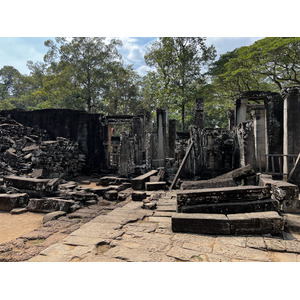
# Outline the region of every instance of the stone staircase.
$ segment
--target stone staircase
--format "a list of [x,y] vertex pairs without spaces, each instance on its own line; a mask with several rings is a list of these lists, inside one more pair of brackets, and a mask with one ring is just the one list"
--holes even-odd
[[172,230],[175,232],[181,232],[211,234],[231,234],[235,235],[244,234],[281,234],[284,224],[283,218],[277,213],[280,209],[279,201],[271,198],[271,190],[270,186],[236,186],[234,187],[208,188],[203,189],[185,190],[177,191],[177,213],[172,215]]

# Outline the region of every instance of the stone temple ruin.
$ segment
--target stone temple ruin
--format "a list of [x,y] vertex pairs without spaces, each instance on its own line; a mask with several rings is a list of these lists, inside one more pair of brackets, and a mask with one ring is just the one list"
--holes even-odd
[[[173,232],[234,235],[261,234],[281,234],[285,225],[283,213],[300,213],[299,191],[300,179],[300,87],[292,87],[282,90],[281,94],[261,91],[243,92],[235,102],[234,110],[228,112],[228,128],[204,128],[204,98],[196,99],[193,125],[188,132],[176,131],[176,120],[169,119],[165,108],[157,108],[155,123],[147,110],[139,110],[137,115],[114,115],[90,114],[80,111],[50,109],[35,111],[10,110],[0,112],[0,210],[15,212],[22,210],[47,213],[60,212],[71,213],[82,207],[97,203],[100,198],[110,201],[123,201],[129,198],[141,202],[141,207],[147,210],[156,210],[161,191],[172,190],[176,191],[176,210],[172,214],[171,228]],[[96,178],[97,186],[90,188],[80,187],[76,181],[77,175]]]

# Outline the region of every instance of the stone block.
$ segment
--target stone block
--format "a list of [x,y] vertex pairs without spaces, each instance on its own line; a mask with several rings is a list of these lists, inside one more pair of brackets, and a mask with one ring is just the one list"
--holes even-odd
[[285,200],[291,200],[298,199],[299,193],[299,189],[297,185],[282,181],[278,180],[273,180],[272,178],[265,176],[261,175],[259,181],[259,185],[264,186],[270,186],[271,188],[272,194],[272,198],[276,199],[280,201]]
[[227,216],[230,223],[230,228],[231,234],[235,235],[246,234],[279,234],[282,232],[284,225],[284,221],[282,217],[278,215],[278,213],[274,211],[267,212],[258,212],[239,214],[228,214]]
[[203,213],[224,214],[230,214],[241,213],[252,212],[275,211],[279,211],[280,209],[278,200],[272,199],[267,199],[265,200],[242,202],[219,203],[215,204],[192,205],[182,206],[178,208],[178,212],[187,213]]
[[147,195],[146,192],[133,192],[132,195],[132,200],[135,201],[141,201],[145,199],[146,199]]
[[118,198],[118,192],[115,190],[109,190],[111,191],[106,191],[103,196],[104,199],[111,201],[116,201]]
[[198,233],[205,234],[230,234],[230,227],[228,219],[225,215],[221,214],[190,214],[174,213],[171,220],[172,231],[175,232]]
[[254,170],[250,164],[247,165],[243,167],[239,168],[238,168],[234,170],[216,177],[213,179],[218,179],[231,178],[234,180],[239,181],[248,177],[251,176],[255,175],[255,171]]
[[5,211],[11,211],[12,209],[24,206],[28,203],[28,195],[25,193],[20,193],[16,194],[0,194],[0,210]]
[[180,207],[186,205],[210,204],[225,203],[236,202],[240,202],[255,201],[265,199],[269,199],[271,196],[269,187],[251,186],[238,186],[236,187],[213,188],[207,189],[187,190],[181,191],[177,191],[177,203],[179,211]]
[[282,201],[281,210],[286,213],[300,213],[300,200],[298,199],[294,199],[290,200],[284,200]]
[[146,182],[145,185],[146,190],[149,191],[165,190],[166,188],[166,182],[162,181],[158,182]]
[[208,188],[215,188],[228,187],[232,187],[237,186],[237,183],[231,178],[225,178],[221,179],[202,180],[196,181],[186,181],[182,182],[181,187],[180,185],[181,190],[201,189]]
[[67,213],[70,211],[70,207],[75,204],[75,201],[71,200],[67,200],[58,198],[44,198],[40,199],[30,199],[27,206],[28,211],[35,212],[49,213],[55,211],[63,211]]
[[49,213],[44,216],[43,219],[43,224],[47,223],[49,221],[55,220],[62,216],[65,216],[66,214],[66,212],[64,211],[55,211],[50,213]]
[[158,172],[158,170],[152,170],[144,174],[132,179],[131,183],[133,190],[145,190],[145,183],[150,181],[150,177],[156,175]]

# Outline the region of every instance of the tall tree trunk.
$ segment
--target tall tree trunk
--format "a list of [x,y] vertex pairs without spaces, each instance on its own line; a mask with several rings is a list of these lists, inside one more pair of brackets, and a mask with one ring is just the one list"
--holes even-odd
[[181,130],[184,131],[185,125],[185,105],[183,101],[182,106],[182,110],[181,114],[182,118]]

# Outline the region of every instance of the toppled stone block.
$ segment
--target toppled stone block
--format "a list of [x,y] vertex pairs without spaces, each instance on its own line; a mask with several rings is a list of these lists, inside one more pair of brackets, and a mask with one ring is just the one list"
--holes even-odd
[[277,180],[273,180],[271,177],[260,175],[259,185],[264,186],[270,186],[271,188],[272,194],[272,198],[276,199],[280,201],[287,200],[291,200],[298,199],[299,194],[299,190],[298,186],[287,182]]
[[244,167],[239,168],[231,171],[227,173],[221,175],[214,178],[215,179],[231,178],[236,181],[239,181],[248,177],[251,176],[255,175],[255,171],[254,170],[250,164],[249,164]]
[[69,213],[70,209],[71,206],[75,204],[75,200],[68,200],[57,198],[44,198],[40,199],[30,199],[27,206],[28,211],[35,212],[49,213],[55,211],[63,211],[67,213]]
[[231,178],[224,178],[222,179],[212,179],[208,180],[190,181],[186,181],[182,182],[181,187],[180,185],[181,190],[201,189],[208,188],[215,188],[228,187],[232,187],[237,186],[237,183]]
[[234,187],[216,188],[192,190],[177,191],[177,203],[179,212],[181,206],[190,205],[226,203],[235,202],[254,201],[271,198],[270,189],[269,187],[253,186],[238,186]]
[[174,213],[171,220],[172,231],[175,232],[196,233],[205,234],[230,234],[230,227],[228,219],[225,215],[221,214],[192,214]]
[[278,213],[274,211],[268,212],[257,212],[241,214],[231,214],[227,215],[230,224],[230,228],[231,234],[235,235],[252,234],[274,234],[274,235],[282,233],[284,226],[284,220]]
[[132,196],[132,200],[135,201],[144,201],[142,200],[146,199],[147,195],[146,192],[133,192],[131,196]]
[[131,183],[133,190],[145,190],[145,183],[150,181],[150,177],[156,175],[158,172],[158,170],[153,170],[148,172],[133,179],[132,179]]
[[103,178],[102,176],[97,184],[98,185],[106,186],[111,185],[121,185],[123,183],[127,183],[131,180],[125,178],[115,177],[108,176],[104,176]]
[[213,204],[193,205],[181,206],[178,210],[178,212],[187,213],[202,213],[223,214],[229,214],[242,213],[253,212],[276,211],[280,211],[280,206],[278,201],[274,199],[267,199],[265,200],[254,201],[242,202],[218,203]]
[[158,182],[146,182],[145,185],[146,190],[149,191],[165,190],[166,188],[166,182],[162,181]]
[[43,224],[44,224],[50,221],[55,220],[62,216],[65,216],[66,214],[66,212],[62,211],[55,211],[50,213],[49,213],[44,216],[43,219]]
[[103,196],[104,199],[111,201],[116,201],[118,198],[118,192],[115,190],[109,190],[111,191],[106,191]]
[[281,210],[286,213],[300,213],[300,200],[298,199],[295,199],[291,200],[284,200],[282,201]]
[[250,234],[281,234],[285,223],[283,219],[277,212],[269,211],[271,212],[261,212],[237,214],[230,214],[226,216],[222,214],[191,214],[175,213],[172,217],[172,228],[173,232],[183,232],[190,233],[211,234],[241,235]]
[[21,193],[17,194],[0,194],[0,210],[5,211],[11,211],[12,209],[25,206],[28,202],[28,195],[25,193]]
[[7,187],[12,187],[16,188],[20,190],[32,190],[40,192],[52,192],[57,190],[58,188],[58,179],[51,179],[53,180],[45,179],[29,178],[17,176],[7,176],[3,179]]

